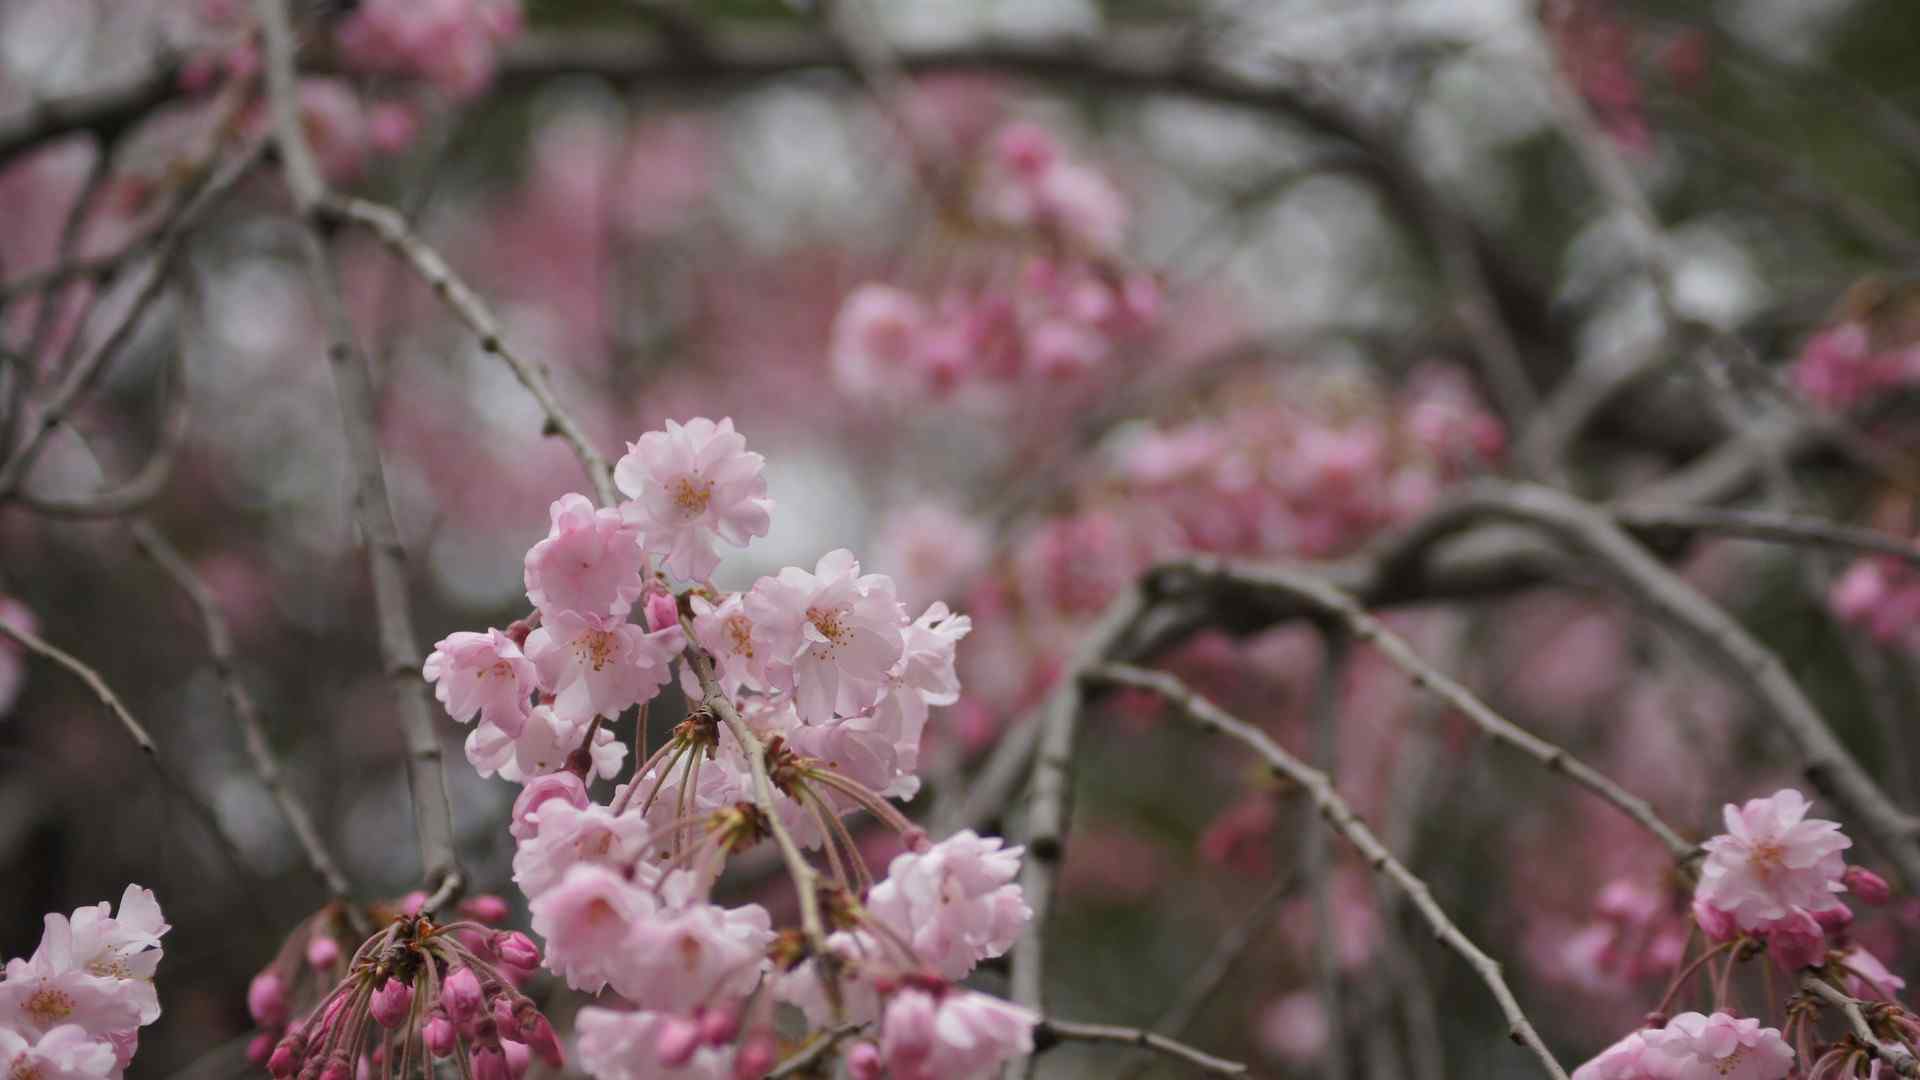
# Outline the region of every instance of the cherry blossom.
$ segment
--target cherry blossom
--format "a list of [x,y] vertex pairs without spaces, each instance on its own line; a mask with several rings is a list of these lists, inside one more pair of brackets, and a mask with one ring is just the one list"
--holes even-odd
[[716,422],[700,416],[681,424],[667,420],[665,431],[648,432],[630,446],[615,468],[615,483],[630,500],[621,511],[645,531],[647,550],[663,557],[665,568],[683,580],[705,580],[719,564],[715,539],[740,547],[769,532],[772,501],[767,497],[763,455],[745,450],[745,438],[736,432],[729,417]]
[[[736,593],[726,594],[718,604],[695,592],[690,599],[695,641],[714,659],[717,678],[723,690],[736,695],[742,687],[765,689],[764,659],[755,646],[752,619],[745,613],[743,595]],[[694,697],[700,697],[697,684],[688,693]]]
[[550,508],[550,533],[529,550],[525,559],[525,583],[529,600],[550,618],[566,611],[585,616],[625,617],[646,588],[642,576],[645,560],[640,531],[626,522],[616,508],[596,508],[586,496],[574,493],[555,501]]
[[1781,1080],[1789,1074],[1796,1054],[1775,1028],[1763,1027],[1756,1018],[1737,1018],[1723,1011],[1707,1016],[1693,1011],[1674,1016],[1663,1028],[1642,1033],[1646,1048],[1642,1061],[1649,1074],[1662,1080]]
[[598,804],[576,806],[560,798],[550,798],[529,814],[528,820],[538,831],[521,840],[513,860],[513,879],[529,897],[541,895],[561,878],[571,866],[583,862],[595,862],[617,869],[637,864],[650,852],[648,821],[639,814],[616,815],[609,807]]
[[65,1024],[33,1037],[0,1025],[0,1075],[19,1080],[103,1080],[118,1075],[120,1068],[114,1048],[110,1043],[96,1038],[79,1025]]
[[859,564],[850,551],[841,548],[822,557],[811,574],[793,566],[758,581],[743,603],[752,620],[755,646],[765,650],[769,679],[793,693],[803,721],[822,724],[836,715],[851,715],[870,706],[889,683],[891,672],[904,651],[900,629],[905,620],[888,577],[879,574],[861,575]]
[[590,1006],[581,1010],[574,1021],[579,1037],[579,1063],[586,1072],[601,1080],[734,1080],[732,1056],[724,1049],[710,1045],[694,1044],[676,1065],[664,1062],[661,1052],[662,1037],[679,1018],[670,1013],[657,1011],[625,1011]]
[[476,715],[511,738],[520,735],[531,707],[530,697],[538,684],[534,665],[510,637],[498,630],[491,629],[484,634],[461,631],[439,641],[423,665],[423,676],[435,686],[435,693],[456,723],[470,723]]
[[535,665],[541,688],[554,696],[553,710],[569,720],[590,720],[594,715],[615,716],[628,707],[651,699],[670,676],[670,662],[685,646],[683,630],[676,625],[649,632],[639,626],[597,615],[565,611],[551,615],[527,637],[525,652]]
[[866,904],[874,917],[911,945],[918,958],[929,968],[950,979],[963,978],[980,960],[1003,954],[1012,944],[1031,914],[1014,879],[1018,876],[1021,847],[1005,848],[999,838],[984,839],[965,829],[937,843],[923,853],[905,853],[892,860],[886,878],[873,888]]
[[[492,725],[482,724],[469,735],[464,746],[468,760],[483,777],[498,774],[504,779],[518,783],[556,772],[569,764],[569,755],[580,747],[591,724],[589,718],[570,718],[551,706],[538,706],[531,711],[519,736],[511,737]],[[603,727],[594,732],[593,746],[587,747],[592,775],[611,778],[617,774],[627,748],[615,738],[611,730]]]
[[1723,813],[1728,832],[1708,840],[1695,899],[1731,916],[1742,929],[1758,930],[1802,907],[1812,916],[1842,906],[1833,894],[1843,891],[1842,877],[1845,867],[1841,852],[1853,844],[1833,821],[1805,818],[1811,804],[1800,792],[1785,788],[1769,798],[1751,800],[1739,807],[1729,804]]
[[988,1075],[1010,1058],[1033,1051],[1032,1034],[1039,1017],[1024,1008],[980,993],[951,987],[924,988],[917,985],[901,988],[888,999],[883,1015],[879,1048],[889,1076],[898,1080],[967,1080]]

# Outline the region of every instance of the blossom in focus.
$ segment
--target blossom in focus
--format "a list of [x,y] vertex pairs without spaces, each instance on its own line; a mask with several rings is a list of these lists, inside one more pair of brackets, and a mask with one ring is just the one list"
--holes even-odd
[[1763,1027],[1756,1018],[1737,1018],[1723,1011],[1707,1016],[1694,1011],[1675,1015],[1663,1028],[1644,1032],[1645,1050],[1641,1063],[1648,1073],[1659,1080],[1782,1080],[1791,1069],[1795,1055],[1777,1028]]
[[1008,1059],[1033,1052],[1033,1031],[1039,1017],[1024,1008],[980,993],[952,987],[924,988],[916,985],[900,989],[888,999],[882,1018],[879,1048],[889,1076],[895,1080],[969,1080],[989,1075]]
[[697,1045],[676,1065],[662,1061],[662,1044],[679,1018],[670,1013],[657,1011],[624,1011],[588,1005],[576,1015],[579,1064],[590,1076],[605,1080],[734,1080],[732,1056],[724,1049],[708,1045]]
[[569,611],[584,615],[624,617],[646,588],[641,575],[645,560],[640,531],[625,521],[619,509],[595,507],[586,496],[571,492],[551,504],[549,536],[534,544],[526,555],[524,576],[528,599],[548,617]]
[[721,558],[713,546],[716,539],[741,547],[770,530],[772,501],[767,497],[763,455],[746,450],[745,438],[735,431],[731,420],[698,417],[681,424],[668,420],[664,431],[646,432],[628,450],[615,467],[615,483],[630,500],[621,511],[644,531],[647,550],[663,557],[665,568],[683,580],[702,581],[710,576]]
[[669,678],[671,660],[682,651],[686,640],[679,625],[649,632],[637,625],[592,614],[567,611],[550,616],[528,636],[524,652],[534,664],[543,690],[554,695],[553,709],[568,721],[589,720],[595,715],[616,716],[629,706],[650,700]]
[[1724,815],[1727,832],[1704,843],[1706,854],[1694,899],[1730,916],[1742,930],[1758,930],[1800,908],[1815,916],[1843,905],[1833,895],[1843,890],[1844,859],[1839,853],[1853,845],[1836,822],[1805,818],[1810,805],[1804,795],[1794,789],[1784,789],[1769,797],[1749,801],[1742,806],[1726,805]]
[[512,738],[520,735],[531,706],[530,697],[538,683],[534,666],[514,641],[499,630],[491,629],[484,634],[459,631],[438,642],[423,666],[423,676],[435,686],[435,695],[457,723],[469,723],[477,715]]
[[962,830],[920,853],[904,853],[894,858],[883,881],[873,886],[866,904],[873,917],[910,945],[925,966],[950,980],[964,977],[981,960],[1005,953],[1032,914],[1017,883],[1022,847],[1004,847],[1001,838],[981,838],[971,830]]
[[890,579],[881,574],[860,575],[860,567],[851,552],[841,548],[820,558],[813,573],[792,566],[758,581],[743,602],[752,621],[755,646],[764,649],[769,678],[782,688],[792,690],[803,721],[822,724],[837,715],[851,715],[871,705],[885,688],[904,648],[900,629],[905,620]]
[[37,1036],[0,1026],[0,1075],[15,1080],[105,1080],[120,1072],[112,1043],[95,1038],[79,1025],[65,1024]]

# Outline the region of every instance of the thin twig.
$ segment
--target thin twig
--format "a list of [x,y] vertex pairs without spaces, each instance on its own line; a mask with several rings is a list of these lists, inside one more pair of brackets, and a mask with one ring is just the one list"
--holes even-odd
[[[172,543],[146,520],[135,520],[130,527],[137,547],[189,597],[203,626],[208,653],[256,774],[295,835],[311,869],[356,923],[364,923],[364,916],[351,901],[351,886],[314,823],[310,812],[287,781],[274,754],[255,703],[237,672],[229,624],[212,590]],[[371,932],[371,926],[355,925],[362,936]]]
[[1800,986],[1805,991],[1840,1009],[1855,1037],[1897,1074],[1904,1077],[1920,1077],[1920,1062],[1904,1044],[1884,1042],[1874,1034],[1861,1008],[1861,1003],[1816,975],[1807,974],[1802,976]]
[[269,103],[283,170],[304,222],[299,237],[329,341],[326,349],[356,480],[355,510],[367,548],[379,643],[385,673],[390,681],[406,749],[406,769],[424,875],[434,897],[444,903],[457,899],[463,885],[433,708],[420,672],[421,654],[412,621],[404,555],[389,498],[379,446],[375,394],[363,349],[357,345],[334,265],[318,229],[318,205],[327,193],[298,117],[293,32],[284,0],[258,0],[256,6],[265,35]]
[[382,242],[411,265],[423,281],[476,336],[482,351],[504,361],[545,412],[547,433],[563,437],[580,462],[601,505],[618,504],[607,461],[553,392],[546,365],[520,354],[505,341],[500,324],[476,292],[454,273],[449,264],[408,225],[403,215],[391,208],[362,199],[327,193],[316,203],[320,212],[330,219],[352,223],[368,228]]
[[1273,917],[1287,897],[1293,893],[1297,884],[1293,875],[1274,882],[1239,921],[1220,938],[1206,960],[1187,979],[1173,1001],[1156,1019],[1151,1027],[1179,1034],[1185,1031],[1199,1012],[1219,989],[1258,932],[1271,926]]
[[187,383],[189,365],[182,345],[174,348],[169,366],[173,387],[158,391],[166,397],[163,416],[154,448],[138,471],[115,487],[78,497],[45,496],[25,489],[14,493],[21,504],[42,515],[59,518],[94,518],[122,516],[140,510],[160,494],[171,477],[180,452],[184,447],[191,425],[190,395]]
[[778,1066],[766,1075],[765,1080],[778,1080],[782,1078],[800,1075],[815,1075],[811,1071],[825,1060],[842,1041],[862,1030],[863,1024],[844,1024],[820,1033],[800,1050],[780,1062]]
[[1594,560],[1629,597],[1682,632],[1748,687],[1799,752],[1809,781],[1859,823],[1909,882],[1920,881],[1920,820],[1896,806],[1845,748],[1778,658],[1720,606],[1712,602],[1623,531],[1603,510],[1551,489],[1534,486],[1481,485],[1453,509],[1456,515],[1492,517],[1534,526]]
[[1165,582],[1184,576],[1227,578],[1240,588],[1282,593],[1318,615],[1339,621],[1356,640],[1373,644],[1387,660],[1406,673],[1417,687],[1430,691],[1469,719],[1487,736],[1525,753],[1550,771],[1559,772],[1620,810],[1660,841],[1677,861],[1690,860],[1698,850],[1656,814],[1651,804],[1566,751],[1500,715],[1467,688],[1425,662],[1406,641],[1385,627],[1348,593],[1313,573],[1277,567],[1234,568],[1198,560],[1162,568],[1155,573]]
[[1643,535],[1670,531],[1721,533],[1742,538],[1798,545],[1814,545],[1861,553],[1890,556],[1920,567],[1920,545],[1888,534],[1800,515],[1733,509],[1675,507],[1671,508],[1635,505],[1618,510],[1614,516],[1630,531]]
[[1434,899],[1428,886],[1395,858],[1335,790],[1325,775],[1289,754],[1262,731],[1226,713],[1172,675],[1121,664],[1103,664],[1092,669],[1086,678],[1095,685],[1122,686],[1158,693],[1194,724],[1237,740],[1260,755],[1277,772],[1301,787],[1330,827],[1340,833],[1364,857],[1371,868],[1399,887],[1429,924],[1438,938],[1463,958],[1489,988],[1506,1019],[1510,1037],[1533,1054],[1547,1074],[1557,1080],[1567,1080],[1567,1075],[1552,1055],[1525,1014],[1502,975],[1501,965],[1476,946],[1454,923]]
[[[1303,840],[1305,849],[1302,858],[1311,894],[1316,988],[1328,1028],[1322,1059],[1328,1076],[1349,1077],[1346,1013],[1343,1006],[1340,952],[1333,895],[1334,871],[1327,832],[1310,828]],[[1350,649],[1350,638],[1344,627],[1335,625],[1323,632],[1324,652],[1313,693],[1311,716],[1314,766],[1324,773],[1330,785],[1338,783],[1338,744],[1342,682]]]
[[1147,1030],[1114,1025],[1069,1022],[1048,1018],[1037,1024],[1034,1033],[1036,1055],[1063,1042],[1109,1043],[1133,1046],[1150,1050],[1193,1066],[1210,1075],[1237,1076],[1247,1073],[1246,1065],[1209,1054],[1169,1037]]

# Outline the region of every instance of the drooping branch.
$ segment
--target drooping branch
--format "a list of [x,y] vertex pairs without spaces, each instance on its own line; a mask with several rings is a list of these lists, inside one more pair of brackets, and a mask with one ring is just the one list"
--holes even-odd
[[1867,1021],[1859,1001],[1846,994],[1819,976],[1810,973],[1802,976],[1799,984],[1802,990],[1839,1009],[1856,1039],[1898,1075],[1904,1077],[1920,1077],[1920,1060],[1903,1044],[1885,1042],[1876,1036]]
[[307,807],[288,782],[271,747],[254,700],[238,674],[228,622],[213,591],[164,534],[144,520],[135,520],[131,527],[136,546],[186,594],[202,624],[210,659],[255,772],[294,834],[311,869],[363,934],[372,932],[357,908],[352,904],[351,885],[326,844]]
[[1340,834],[1364,857],[1371,868],[1399,888],[1430,925],[1437,938],[1463,958],[1488,987],[1506,1019],[1511,1038],[1532,1053],[1546,1074],[1559,1080],[1567,1080],[1567,1075],[1547,1048],[1503,977],[1500,964],[1474,944],[1437,903],[1426,883],[1401,864],[1348,805],[1322,773],[1294,757],[1257,728],[1231,716],[1169,674],[1126,665],[1106,664],[1093,667],[1085,677],[1090,684],[1126,687],[1154,692],[1168,701],[1186,719],[1200,727],[1232,738],[1261,756],[1277,773],[1302,788],[1330,827]]
[[1778,658],[1735,619],[1647,551],[1600,509],[1542,486],[1478,486],[1446,514],[1459,526],[1476,518],[1513,521],[1538,528],[1588,558],[1644,609],[1670,625],[1722,665],[1751,692],[1801,756],[1803,770],[1811,782],[1860,824],[1908,882],[1920,881],[1920,820],[1896,806],[1845,748]]
[[1196,1068],[1209,1075],[1238,1076],[1247,1073],[1246,1065],[1206,1053],[1177,1040],[1148,1030],[1114,1025],[1069,1022],[1048,1018],[1041,1021],[1034,1031],[1036,1055],[1064,1042],[1108,1043],[1133,1046],[1153,1051]]

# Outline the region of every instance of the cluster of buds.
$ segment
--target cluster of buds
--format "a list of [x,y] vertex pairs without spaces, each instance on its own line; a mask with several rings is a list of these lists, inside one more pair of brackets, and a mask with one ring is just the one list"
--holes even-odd
[[[559,1041],[543,1013],[515,987],[540,963],[539,950],[522,934],[496,931],[468,920],[439,925],[421,914],[401,915],[359,947],[345,965],[345,974],[302,1019],[289,1023],[267,1057],[267,1070],[279,1080],[350,1080],[364,1066],[384,1076],[432,1075],[432,1061],[449,1061],[477,1080],[515,1080],[537,1059],[556,1069],[564,1063]],[[256,980],[248,1004],[270,1016],[280,1011],[268,973]]]

